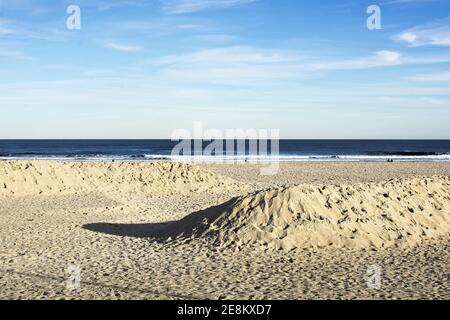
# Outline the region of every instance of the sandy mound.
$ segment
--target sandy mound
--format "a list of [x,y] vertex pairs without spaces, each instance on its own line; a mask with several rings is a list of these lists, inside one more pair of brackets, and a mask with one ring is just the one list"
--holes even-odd
[[415,246],[424,240],[448,235],[450,231],[450,177],[433,177],[427,178],[396,179],[382,184],[366,184],[331,186],[299,186],[259,192],[233,200],[221,206],[193,214],[171,226],[173,235],[184,238],[197,237],[208,237],[217,244],[225,246],[241,246],[252,245],[272,249],[319,248],[323,247],[340,248],[380,248],[392,246]]
[[171,194],[190,192],[220,192],[225,188],[229,189],[239,186],[235,180],[218,175],[192,165],[166,162],[157,162],[153,163],[139,162],[124,163],[116,162],[73,162],[39,161],[0,161],[0,195],[15,195],[22,196],[26,195],[70,193],[77,192],[115,192],[120,193],[141,192]]

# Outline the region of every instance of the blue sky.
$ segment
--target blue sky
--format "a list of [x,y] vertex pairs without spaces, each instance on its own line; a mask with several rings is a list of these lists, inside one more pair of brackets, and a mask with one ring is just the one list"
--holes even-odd
[[[0,138],[169,138],[175,129],[192,129],[194,121],[201,120],[204,127],[222,129],[249,128],[280,129],[282,138],[450,138],[450,0],[397,0],[363,1],[331,0],[317,1],[279,0],[21,0],[0,0]],[[366,25],[368,6],[373,4],[381,6],[382,30],[369,30]],[[66,29],[66,8],[73,4],[81,7],[81,30]]]

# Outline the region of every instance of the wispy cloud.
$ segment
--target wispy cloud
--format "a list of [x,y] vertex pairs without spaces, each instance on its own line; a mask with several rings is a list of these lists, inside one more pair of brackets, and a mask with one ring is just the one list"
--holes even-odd
[[20,22],[10,20],[0,19],[0,39],[19,40],[41,40],[53,42],[58,42],[63,40],[65,35],[65,30],[62,28],[56,28],[47,26],[37,27],[32,28],[28,25],[22,21]]
[[380,3],[383,5],[402,5],[421,4],[428,4],[430,3],[442,1],[443,0],[390,0]]
[[416,65],[430,65],[450,62],[450,56],[446,55],[406,55],[396,51],[382,50],[365,57],[361,57],[339,60],[326,60],[322,62],[310,64],[308,69],[322,71],[358,70],[377,68]]
[[202,34],[204,35],[199,35],[195,36],[195,38],[202,41],[211,42],[229,42],[237,39],[237,37],[232,35],[224,34]]
[[382,50],[367,56],[342,59],[322,59],[315,57],[307,57],[287,51],[240,46],[233,46],[219,48],[207,49],[185,54],[169,55],[147,63],[160,68],[161,75],[175,81],[186,81],[219,84],[246,84],[251,85],[276,83],[281,81],[319,77],[329,72],[340,71],[360,70],[385,67],[392,67],[404,65],[420,65],[450,62],[450,57],[444,56],[431,56],[425,55],[419,56],[405,55],[396,51]]
[[199,24],[181,24],[176,26],[177,29],[186,30],[194,30],[201,29],[205,26],[203,26]]
[[17,33],[16,32],[10,24],[10,22],[3,19],[0,19],[0,37],[2,36],[6,36],[11,35],[15,33]]
[[439,106],[449,106],[450,104],[449,100],[440,98],[422,97],[415,97],[411,98],[401,97],[383,96],[385,97],[380,97],[379,101],[383,103],[393,103],[397,105],[407,105],[408,107],[415,106],[422,106],[426,105]]
[[18,51],[16,51],[4,50],[0,49],[0,57],[7,58],[24,59],[26,59],[26,56],[22,53]]
[[345,59],[341,60],[337,60],[325,61],[311,64],[310,68],[314,70],[323,71],[330,70],[328,71],[337,70],[352,70],[373,68],[378,67],[393,66],[402,64],[402,55],[398,52],[385,50],[381,50],[370,56],[358,58]]
[[214,65],[220,65],[237,63],[242,64],[258,64],[279,63],[297,61],[300,57],[278,50],[265,49],[245,46],[232,46],[230,47],[226,47],[206,49],[186,54],[170,55],[155,61],[156,64],[166,65],[171,64],[191,64]]
[[144,1],[146,0],[128,0],[120,1],[122,0],[114,1],[108,0],[110,1],[99,0],[95,1],[89,0],[86,4],[86,6],[93,6],[97,7],[99,11],[107,11],[118,8],[140,8],[147,7],[149,4]]
[[394,38],[394,40],[401,42],[407,43],[410,47],[429,46],[450,46],[450,28],[448,24],[432,24],[428,25],[418,26],[404,31],[398,34]]
[[284,51],[243,46],[231,46],[218,48],[206,49],[184,54],[169,55],[147,63],[160,68],[161,76],[177,81],[185,81],[220,84],[260,84],[264,82],[277,80],[298,78],[302,76],[296,72],[296,67],[301,59],[299,56]]
[[0,19],[0,36],[5,35],[10,35],[15,33],[15,31],[9,26],[8,25],[6,21]]
[[254,2],[259,0],[162,0],[162,9],[165,13],[170,14],[178,14],[189,13],[208,10],[226,8]]
[[108,48],[116,51],[125,52],[138,52],[142,50],[142,48],[138,46],[134,45],[120,43],[114,42],[108,42],[104,45]]
[[440,73],[421,74],[409,78],[410,80],[418,82],[434,83],[434,82],[438,83],[443,82],[450,82],[450,72],[442,72]]

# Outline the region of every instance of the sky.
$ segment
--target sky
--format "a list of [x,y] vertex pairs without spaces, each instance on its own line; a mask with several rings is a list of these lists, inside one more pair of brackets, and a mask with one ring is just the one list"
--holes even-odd
[[[282,138],[312,139],[450,139],[450,0],[331,0],[313,1],[279,0],[0,0],[0,139],[131,138],[141,139],[168,138],[178,129],[193,130],[195,121],[201,121],[204,129],[279,129]],[[368,29],[369,5],[378,5],[381,11],[381,29]],[[66,13],[70,4],[80,7],[80,29],[67,29],[67,21],[72,12]]]

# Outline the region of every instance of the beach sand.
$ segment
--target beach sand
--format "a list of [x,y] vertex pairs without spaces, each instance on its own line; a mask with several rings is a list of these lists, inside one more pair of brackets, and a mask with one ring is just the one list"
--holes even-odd
[[[0,161],[0,299],[327,299],[399,299],[424,298],[449,299],[450,163],[343,163],[337,162],[281,163],[279,174],[272,176],[261,176],[259,164],[176,164],[165,162],[67,162],[41,161]],[[380,281],[373,285],[372,270],[379,272]],[[79,287],[70,282],[79,271]]]

